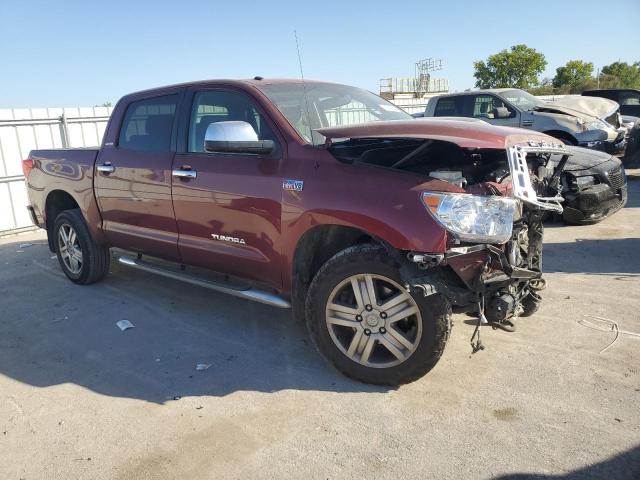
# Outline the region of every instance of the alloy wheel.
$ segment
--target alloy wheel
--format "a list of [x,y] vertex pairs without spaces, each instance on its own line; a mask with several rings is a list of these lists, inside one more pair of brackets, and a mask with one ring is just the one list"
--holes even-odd
[[61,257],[68,271],[75,275],[81,274],[83,261],[83,256],[80,244],[76,232],[71,225],[65,223],[59,228],[58,239],[58,246]]
[[357,274],[349,277],[337,285],[329,296],[326,308],[326,324],[333,342],[350,359],[364,366],[376,368],[389,368],[404,362],[415,352],[421,339],[422,331],[422,318],[418,306],[413,298],[408,292],[392,279],[377,274]]

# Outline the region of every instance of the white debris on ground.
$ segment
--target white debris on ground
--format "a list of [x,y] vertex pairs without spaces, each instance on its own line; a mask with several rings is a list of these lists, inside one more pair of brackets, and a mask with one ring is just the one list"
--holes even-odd
[[618,323],[612,320],[602,317],[587,314],[583,316],[592,319],[591,321],[583,319],[578,321],[578,324],[594,330],[605,332],[615,332],[615,337],[611,342],[598,353],[602,354],[611,347],[618,341],[620,334],[622,334],[640,338],[640,333],[638,333],[620,329]]
[[135,326],[128,320],[121,320],[115,323],[122,331],[124,331],[128,329],[135,328]]

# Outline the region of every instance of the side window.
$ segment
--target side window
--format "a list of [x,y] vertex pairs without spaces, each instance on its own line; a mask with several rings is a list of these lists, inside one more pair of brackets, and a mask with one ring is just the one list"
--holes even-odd
[[178,96],[174,94],[146,99],[130,103],[127,108],[120,131],[118,142],[118,147],[139,151],[170,151],[171,137]]
[[202,91],[195,94],[192,108],[189,127],[188,152],[204,152],[204,141],[206,130],[211,123],[226,121],[243,121],[249,123],[257,133],[259,140],[276,140],[267,122],[255,107],[250,99],[245,95],[240,93],[227,91]]
[[494,101],[494,97],[490,95],[477,95],[474,100],[473,113],[473,117],[478,118],[493,118]]
[[434,112],[434,116],[454,116],[452,117],[464,116],[463,111],[464,96],[457,96],[455,97],[447,97],[439,99]]
[[513,117],[513,109],[509,107],[500,99],[492,95],[476,95],[474,100],[473,113],[473,117],[478,118],[485,118],[494,119],[494,109],[501,107],[507,108]]
[[619,101],[620,105],[640,105],[640,93],[629,91],[624,92],[620,92],[619,97]]

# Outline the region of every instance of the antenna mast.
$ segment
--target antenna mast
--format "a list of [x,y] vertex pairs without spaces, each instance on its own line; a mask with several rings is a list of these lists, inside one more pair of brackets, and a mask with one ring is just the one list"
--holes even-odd
[[306,89],[306,85],[304,76],[298,39],[296,30],[294,30],[294,35],[296,46],[298,59],[301,78],[302,82],[305,105],[307,116],[307,122],[309,130],[309,139],[313,144],[313,132],[311,128],[311,119],[309,107],[309,103]]

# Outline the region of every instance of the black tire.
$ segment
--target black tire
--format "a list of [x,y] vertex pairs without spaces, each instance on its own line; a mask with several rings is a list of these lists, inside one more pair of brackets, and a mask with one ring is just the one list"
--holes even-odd
[[531,316],[537,312],[540,306],[542,299],[536,292],[530,291],[522,300],[523,311],[520,316],[523,317],[527,317]]
[[451,331],[451,305],[442,295],[436,294],[426,297],[421,294],[410,294],[418,308],[422,322],[422,333],[413,352],[402,363],[385,368],[368,367],[350,358],[340,350],[332,338],[326,322],[326,306],[332,291],[342,282],[354,275],[369,274],[386,277],[402,286],[402,281],[396,264],[381,246],[369,244],[354,246],[341,251],[325,263],[318,272],[311,283],[306,302],[306,323],[311,339],[322,356],[342,373],[356,380],[372,384],[393,386],[412,382],[422,377],[434,367],[442,355]]
[[[53,241],[58,260],[64,273],[72,282],[83,285],[92,284],[102,279],[108,273],[110,261],[110,256],[109,249],[96,243],[91,236],[88,229],[80,209],[74,209],[61,212],[55,219],[53,230]],[[64,261],[61,252],[61,247],[59,234],[60,230],[64,226],[71,226],[77,235],[77,239],[82,255],[83,260],[79,272],[74,273]]]

